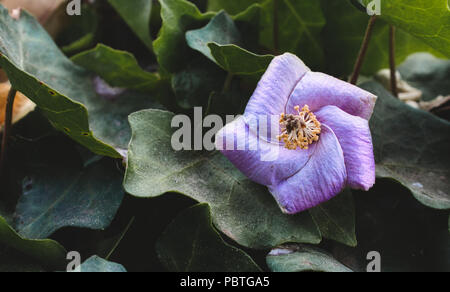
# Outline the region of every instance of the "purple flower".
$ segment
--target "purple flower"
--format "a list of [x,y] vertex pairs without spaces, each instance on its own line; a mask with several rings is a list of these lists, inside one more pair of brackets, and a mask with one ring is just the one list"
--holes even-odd
[[[375,166],[371,134],[368,123],[376,101],[376,96],[355,86],[322,73],[313,72],[297,57],[288,53],[274,58],[250,100],[242,117],[227,125],[216,134],[216,146],[240,171],[253,181],[267,186],[285,213],[293,214],[315,206],[330,199],[342,191],[346,186],[357,189],[369,190],[375,182]],[[268,121],[268,134],[261,133],[263,117],[270,117],[263,120]],[[253,126],[255,120],[259,123],[259,128]]]

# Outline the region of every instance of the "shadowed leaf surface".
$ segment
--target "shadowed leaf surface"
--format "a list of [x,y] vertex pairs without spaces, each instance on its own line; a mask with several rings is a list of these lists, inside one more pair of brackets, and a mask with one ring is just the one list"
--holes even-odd
[[[17,147],[11,154],[11,158],[15,163],[12,172],[13,181],[19,184],[21,188],[21,196],[15,210],[14,227],[21,235],[28,238],[39,239],[46,238],[59,229],[66,227],[79,227],[93,229],[103,229],[108,227],[121,203],[124,195],[121,184],[122,176],[114,161],[108,159],[94,160],[84,166],[73,146],[54,138],[47,138],[38,142],[32,143],[25,143],[21,148]],[[57,151],[65,148],[65,152]]]
[[152,40],[150,34],[150,20],[152,8],[152,0],[108,0],[108,1],[122,17],[129,26],[148,48],[152,50]]
[[[8,248],[0,244],[0,272],[46,272],[45,268],[37,261],[25,255],[10,248]],[[64,257],[61,258],[64,259]]]
[[[321,34],[322,29],[325,25],[326,21],[321,8],[320,2],[316,0],[304,0],[302,1],[292,0],[279,1],[278,15],[279,23],[279,46],[278,50],[281,52],[291,52],[296,54],[309,66],[314,70],[322,69],[325,64]],[[273,0],[267,0],[262,4],[263,10],[260,22],[260,44],[265,47],[273,51],[274,49],[274,25]]]
[[410,190],[419,201],[430,207],[440,209],[450,209],[450,172],[448,168],[450,164],[450,135],[450,123],[422,110],[414,109],[395,98],[381,85],[376,82],[369,82],[362,85],[361,87],[375,94],[378,98],[370,124],[373,137],[377,176],[395,179]]
[[[60,266],[64,264],[66,253],[65,249],[60,244],[55,241],[46,239],[44,240],[32,240],[21,237],[8,223],[4,218],[0,216],[0,243],[5,246],[8,246],[10,249],[14,249],[44,264],[56,267]],[[4,252],[5,253],[0,252],[0,256],[3,264],[3,257],[7,256],[11,257],[12,251]],[[16,261],[16,259],[11,259],[11,261]],[[1,215],[5,215],[3,211]],[[8,267],[4,268],[8,270]]]
[[243,251],[229,245],[223,241],[219,234],[214,228],[211,221],[210,209],[207,204],[200,204],[186,210],[175,219],[167,228],[157,242],[156,247],[157,251],[162,262],[169,271],[180,272],[257,272],[261,270],[251,258]]
[[201,106],[206,107],[208,99],[212,91],[218,91],[222,90],[224,81],[226,78],[226,73],[213,63],[202,56],[199,56],[187,64],[184,69],[172,75],[171,85],[176,97],[177,103],[179,106],[185,109],[189,109],[195,106]]
[[350,246],[356,246],[357,244],[355,229],[355,208],[352,194],[350,190],[346,190],[329,201],[309,210],[315,222],[318,226],[323,237],[337,241]]
[[353,191],[354,195],[357,214],[357,223],[358,245],[355,249],[332,242],[326,247],[336,259],[343,263],[354,271],[366,272],[369,261],[366,259],[369,252],[376,251],[381,254],[381,272],[419,272],[450,271],[450,235],[447,229],[448,211],[437,210],[426,207],[417,201],[406,188],[389,179],[378,179],[376,184],[369,192],[359,191]]

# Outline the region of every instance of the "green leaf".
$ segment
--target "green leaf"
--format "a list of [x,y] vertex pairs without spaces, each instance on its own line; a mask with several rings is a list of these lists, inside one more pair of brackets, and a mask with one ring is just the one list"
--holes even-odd
[[[420,39],[445,55],[450,58],[450,12],[449,5],[447,0],[384,0],[380,2],[381,6],[381,18],[385,20],[389,23],[403,30]],[[363,0],[363,3],[367,5],[371,0]]]
[[24,11],[18,21],[9,17],[8,10],[0,6],[0,21],[5,24],[0,27],[0,65],[6,72],[14,88],[23,93],[35,103],[55,128],[65,133],[73,139],[96,154],[118,158],[122,157],[115,149],[126,149],[129,136],[129,127],[121,117],[125,117],[130,113],[143,108],[147,108],[154,103],[147,97],[143,97],[130,92],[119,97],[117,102],[98,95],[95,91],[91,73],[75,65],[61,53],[50,37],[34,18]]
[[242,75],[246,75],[261,74],[265,72],[270,63],[274,57],[273,55],[257,55],[239,47],[234,45],[219,45],[215,43],[209,43],[208,46],[211,51],[211,53],[218,64],[225,70],[233,74]]
[[80,272],[111,272],[115,273],[120,272],[127,272],[125,268],[121,265],[120,264],[108,261],[97,256],[92,256],[83,263],[80,266]]
[[315,222],[318,226],[323,237],[329,239],[354,247],[357,243],[355,231],[355,208],[351,191],[346,190],[329,201],[309,210]]
[[351,270],[339,262],[333,257],[322,250],[304,245],[286,245],[273,249],[266,258],[267,265],[272,272],[352,272]]
[[394,98],[381,84],[374,82],[369,82],[362,85],[361,87],[377,95],[378,99],[370,123],[373,139],[375,157],[377,168],[377,176],[391,178],[396,180],[409,189],[418,200],[429,207],[440,209],[450,209],[450,172],[448,167],[450,163],[450,155],[448,150],[450,146],[450,123],[424,111],[415,109]]
[[[324,58],[323,47],[321,39],[321,32],[326,22],[319,1],[315,0],[304,0],[302,1],[292,0],[279,1],[278,15],[279,23],[279,46],[278,50],[281,52],[291,52],[297,55],[307,64],[313,69],[317,70],[324,66]],[[273,51],[274,49],[274,34],[273,30],[274,24],[274,0],[267,0],[262,4],[263,10],[261,20],[260,43],[265,47]]]
[[216,61],[208,47],[208,43],[216,43],[220,45],[233,44],[237,44],[241,43],[241,35],[234,22],[226,12],[222,11],[215,16],[214,16],[206,26],[200,29],[187,31],[186,34],[186,40],[189,47],[200,52],[214,62]]
[[[350,4],[349,1],[331,1],[323,0],[322,5],[327,21],[327,23],[323,31],[327,64],[327,71],[334,75],[345,77],[350,76],[361,46],[369,19],[368,15],[359,11]],[[389,67],[389,25],[381,19],[377,19],[375,23],[371,39],[361,73],[368,75],[372,75],[381,69]],[[401,30],[396,30],[396,46],[395,50],[396,62],[398,65],[402,62],[412,53],[425,51],[440,56],[441,54],[437,52],[421,40]]]
[[209,205],[205,204],[199,204],[188,209],[181,214],[169,225],[156,243],[156,249],[160,259],[164,265],[169,271],[178,272],[257,272],[261,270],[253,260],[244,252],[224,242],[220,235],[212,225]]
[[269,248],[287,242],[318,243],[321,239],[319,232],[308,212],[304,212],[293,216],[283,214],[266,188],[251,182],[244,176],[221,154],[217,152],[204,153],[196,151],[174,151],[171,145],[171,138],[174,130],[171,126],[171,121],[175,114],[169,112],[154,110],[149,110],[132,114],[129,119],[132,126],[133,136],[129,150],[128,165],[124,181],[124,185],[127,192],[138,197],[153,197],[161,195],[167,192],[175,192],[187,195],[202,203],[207,203],[211,206],[213,221],[219,230],[243,246],[254,248]]
[[[244,43],[244,47],[249,50],[258,52],[262,49],[259,44],[259,35],[261,23],[261,18],[263,9],[260,3],[254,3],[245,10],[231,17],[241,34],[243,38],[240,40]],[[254,2],[260,2],[259,0]]]
[[16,207],[14,219],[14,226],[20,235],[28,238],[39,239],[46,238],[63,227],[77,227],[93,229],[105,229],[112,221],[124,197],[124,192],[121,184],[122,175],[117,169],[116,162],[105,158],[99,161],[84,166],[75,149],[62,140],[47,138],[36,142],[25,143],[10,152],[10,158],[15,164],[10,168],[12,180],[21,184],[21,196]]
[[112,86],[137,90],[144,92],[152,92],[156,87],[160,77],[156,74],[148,72],[142,69],[133,55],[125,51],[116,50],[102,44],[98,44],[95,48],[81,53],[72,57],[71,60],[75,63],[89,70],[94,72],[100,76]]
[[180,70],[190,52],[185,40],[185,35],[186,31],[196,28],[202,25],[203,22],[207,21],[213,17],[216,13],[210,13],[202,14],[194,4],[185,0],[159,0],[161,4],[162,27],[158,37],[154,42],[154,51],[157,56],[158,62],[161,67],[167,71],[172,73]]
[[207,10],[209,11],[213,11],[217,12],[221,10],[224,10],[233,15],[237,14],[246,10],[247,8],[256,3],[261,3],[265,0],[208,0]]
[[242,38],[240,33],[232,18],[228,16],[227,12],[222,11],[215,16],[206,26],[200,29],[188,31],[186,34],[186,39],[187,43],[191,48],[200,52],[228,72],[234,74],[247,75],[264,73],[274,56],[270,55],[261,56],[250,52],[238,46],[242,43]]
[[0,216],[0,243],[21,252],[22,253],[35,259],[41,263],[54,267],[57,267],[63,265],[65,261],[66,253],[65,249],[60,244],[55,241],[46,239],[47,240],[31,240],[20,236],[8,223],[4,218]]
[[152,0],[107,0],[121,16],[133,31],[142,41],[148,48],[152,50],[152,44],[153,40],[151,39],[150,30],[150,22],[152,7]]
[[402,78],[408,82],[412,86],[421,90],[423,94],[422,99],[428,101],[434,99],[440,95],[445,96],[450,95],[450,76],[450,60],[439,59],[427,53],[418,53],[412,55],[402,64],[398,67],[398,70],[401,74]]

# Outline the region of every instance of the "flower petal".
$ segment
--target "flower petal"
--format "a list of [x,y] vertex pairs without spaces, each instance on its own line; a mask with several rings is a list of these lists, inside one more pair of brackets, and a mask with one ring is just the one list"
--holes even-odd
[[331,129],[323,125],[321,135],[319,141],[313,145],[317,145],[316,146],[308,162],[295,174],[286,180],[275,186],[269,186],[269,189],[284,212],[290,214],[294,214],[313,207],[332,198],[340,192],[345,186],[347,175],[344,160],[343,152],[335,135]]
[[308,161],[315,147],[311,147],[307,150],[301,150],[295,151],[287,149],[277,143],[270,143],[262,139],[258,139],[257,131],[250,131],[249,126],[245,123],[245,119],[242,117],[222,128],[216,135],[216,148],[220,150],[237,168],[251,180],[263,185],[276,185],[298,172]]
[[294,107],[298,105],[301,109],[306,103],[313,112],[327,105],[333,105],[352,115],[357,116],[369,120],[372,114],[376,100],[376,96],[356,86],[322,73],[312,72],[308,72],[297,85],[288,101],[286,109],[288,113],[294,113]]
[[318,120],[329,127],[333,130],[338,139],[344,154],[344,158],[347,171],[347,183],[351,188],[368,190],[375,184],[375,165],[371,133],[368,121],[359,117],[351,115],[334,106],[327,106],[316,112]]
[[245,115],[249,114],[258,115],[279,115],[284,112],[284,108],[289,97],[297,84],[310,69],[296,56],[289,53],[288,53],[275,57],[259,82],[257,87],[254,93],[250,99],[245,111]]

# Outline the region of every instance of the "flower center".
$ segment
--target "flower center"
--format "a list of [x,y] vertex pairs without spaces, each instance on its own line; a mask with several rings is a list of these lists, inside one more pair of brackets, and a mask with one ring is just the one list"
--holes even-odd
[[309,106],[305,105],[301,110],[299,106],[293,107],[298,113],[298,115],[288,114],[282,113],[281,115],[280,122],[282,134],[277,137],[279,140],[284,142],[286,149],[295,150],[299,147],[302,149],[307,149],[313,142],[318,141],[321,130],[321,125],[314,114],[309,110]]

